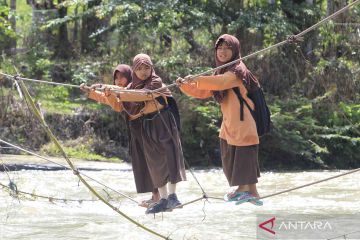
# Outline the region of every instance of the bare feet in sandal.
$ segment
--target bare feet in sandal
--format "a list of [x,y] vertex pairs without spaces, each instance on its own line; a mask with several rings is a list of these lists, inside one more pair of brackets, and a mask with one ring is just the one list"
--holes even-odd
[[138,205],[142,207],[148,208],[157,202],[155,201],[151,198],[147,200],[142,200]]
[[226,194],[225,198],[230,199],[237,197],[238,193],[236,190],[234,190]]
[[147,208],[151,207],[153,205],[160,200],[160,196],[158,192],[154,192],[153,191],[152,196],[150,199],[141,201],[139,204],[139,206]]

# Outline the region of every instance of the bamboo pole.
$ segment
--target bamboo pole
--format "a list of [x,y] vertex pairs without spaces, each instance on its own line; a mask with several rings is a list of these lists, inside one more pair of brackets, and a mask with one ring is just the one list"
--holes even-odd
[[68,164],[73,171],[74,175],[76,175],[79,179],[91,192],[93,194],[100,200],[116,212],[129,221],[134,224],[146,231],[155,235],[163,239],[169,239],[169,238],[154,231],[141,224],[130,217],[121,211],[116,207],[110,203],[104,198],[93,188],[88,183],[81,175],[71,160],[70,160],[57,139],[50,130],[38,109],[36,107],[33,100],[30,95],[25,85],[22,81],[19,81],[19,84],[25,98],[25,100],[28,104],[30,109],[35,116],[39,121],[41,125],[44,129],[50,138],[59,150],[62,155],[65,159]]

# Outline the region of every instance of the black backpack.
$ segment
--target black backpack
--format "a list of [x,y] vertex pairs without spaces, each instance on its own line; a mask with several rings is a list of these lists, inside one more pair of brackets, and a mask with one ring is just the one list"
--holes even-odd
[[241,95],[240,91],[238,87],[234,87],[233,90],[237,96],[239,100],[240,104],[240,121],[244,121],[244,104],[247,106],[251,113],[256,123],[258,135],[260,137],[264,135],[270,131],[270,127],[271,123],[270,116],[271,114],[267,105],[265,99],[263,92],[261,88],[259,88],[254,91],[248,93],[248,97],[252,100],[255,106],[255,111],[253,111],[249,105]]
[[[181,128],[180,123],[180,116],[176,100],[172,97],[166,97],[167,99],[169,109],[174,117],[178,131],[180,132]],[[160,96],[155,99],[161,104],[161,105],[166,106],[166,104],[165,99],[161,96]]]

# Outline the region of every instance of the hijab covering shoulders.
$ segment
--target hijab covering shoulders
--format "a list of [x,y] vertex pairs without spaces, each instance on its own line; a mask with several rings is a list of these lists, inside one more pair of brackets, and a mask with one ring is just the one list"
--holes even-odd
[[[135,56],[133,60],[132,69],[132,82],[126,87],[129,89],[142,89],[153,90],[161,88],[165,86],[163,83],[161,78],[156,74],[150,56],[142,53]],[[146,102],[124,102],[123,104],[125,109],[131,114],[138,114],[142,108],[144,108]],[[135,73],[135,70],[142,64],[146,65],[151,67],[151,73],[149,77],[144,80],[139,79]],[[166,97],[171,97],[172,95],[168,88],[164,88],[158,92]]]
[[[215,55],[216,67],[218,67],[241,58],[240,47],[240,41],[234,36],[227,34],[222,34],[217,40],[215,44]],[[260,87],[259,83],[255,76],[248,70],[246,66],[241,60],[231,65],[220,69],[215,71],[215,75],[223,74],[229,71],[235,74],[239,79],[243,80],[246,88],[250,91],[259,87]],[[217,57],[216,50],[221,43],[225,42],[231,49],[233,54],[231,59],[227,62],[221,62]],[[221,102],[225,95],[227,90],[222,91],[214,91],[214,96],[217,101]]]

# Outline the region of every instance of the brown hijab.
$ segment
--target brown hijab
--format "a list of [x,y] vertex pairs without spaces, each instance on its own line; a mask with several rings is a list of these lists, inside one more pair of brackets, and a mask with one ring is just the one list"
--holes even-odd
[[[241,58],[240,49],[240,44],[239,40],[235,37],[231,35],[227,34],[222,34],[217,40],[215,44],[215,54],[216,68],[225,64]],[[255,77],[247,68],[245,64],[241,61],[233,64],[224,68],[218,69],[220,70],[215,71],[214,75],[223,74],[228,71],[233,72],[238,78],[243,80],[246,88],[250,91],[259,87],[260,87],[258,80]],[[231,48],[233,54],[231,59],[227,62],[220,62],[217,57],[216,51],[219,45],[224,42]],[[227,90],[222,91],[214,91],[214,97],[216,101],[221,102],[224,97],[225,97]]]
[[[133,61],[132,70],[133,70],[132,75],[132,82],[126,87],[129,89],[142,89],[153,90],[164,87],[162,80],[155,72],[151,58],[146,54],[139,54],[134,57]],[[145,106],[145,102],[124,102],[123,105],[126,110],[130,114],[134,115],[139,113],[141,109]],[[148,79],[142,80],[137,77],[134,71],[142,64],[144,64],[151,67],[151,73]],[[165,96],[172,96],[170,90],[166,88],[158,92]]]
[[115,86],[116,73],[118,72],[127,79],[127,83],[126,85],[130,84],[132,80],[132,71],[130,66],[125,64],[120,64],[114,69],[113,74],[113,83]]

